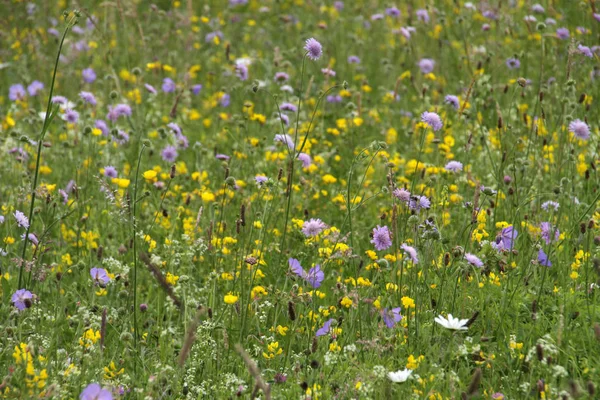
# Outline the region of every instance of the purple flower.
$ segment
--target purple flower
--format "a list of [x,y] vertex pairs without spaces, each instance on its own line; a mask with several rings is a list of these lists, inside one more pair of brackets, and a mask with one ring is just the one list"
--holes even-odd
[[67,204],[69,199],[66,191],[62,189],[59,189],[59,194],[63,199],[63,204]]
[[422,209],[429,209],[431,205],[431,201],[425,196],[412,196],[409,203],[409,208],[418,212]]
[[206,35],[205,38],[205,42],[209,43],[215,39],[215,37],[217,37],[221,39],[223,38],[223,33],[220,31],[214,31],[216,32],[211,32]]
[[259,187],[261,186],[268,181],[268,178],[266,176],[258,175],[254,177],[257,184]]
[[399,17],[400,15],[400,11],[396,6],[388,8],[385,11],[386,15],[393,17]]
[[512,250],[514,242],[518,235],[518,231],[511,226],[510,226],[503,229],[496,239],[496,243],[499,250]]
[[287,102],[285,102],[281,104],[280,109],[282,111],[297,112],[297,108],[294,104]]
[[278,142],[285,143],[289,149],[294,150],[295,146],[294,142],[291,136],[287,134],[276,134],[274,140],[276,142]]
[[176,135],[182,135],[182,131],[178,124],[174,122],[172,122],[167,124],[167,127],[171,129]]
[[341,103],[342,101],[342,97],[339,95],[328,95],[326,99],[328,103]]
[[460,106],[460,103],[458,97],[454,95],[447,95],[445,98],[445,102],[448,104],[452,105],[456,110],[458,110]]
[[315,61],[319,59],[321,57],[322,53],[322,47],[320,43],[315,39],[314,38],[310,38],[306,40],[305,44],[304,49],[307,53],[307,55],[311,60]]
[[422,58],[418,63],[418,65],[420,69],[423,74],[427,74],[432,72],[435,66],[435,60],[428,58]]
[[[29,233],[28,237],[27,235],[28,241],[32,243],[32,245],[37,246],[39,243],[39,241],[37,237],[34,233]],[[22,240],[25,240],[25,234],[22,234],[21,237]]]
[[113,400],[113,397],[110,391],[102,388],[98,383],[91,383],[82,391],[79,397],[80,400]]
[[384,308],[381,312],[382,317],[386,326],[390,329],[394,327],[396,323],[401,321],[402,319],[402,315],[400,314],[401,308],[397,307],[392,309]]
[[428,11],[425,9],[420,9],[416,11],[416,15],[419,21],[426,22],[424,23],[429,23],[430,19]]
[[415,248],[404,243],[401,245],[401,249],[408,254],[414,264],[416,264],[419,262],[417,252]]
[[[542,238],[546,243],[548,245],[553,241],[558,241],[560,236],[560,232],[558,228],[553,227],[549,222],[542,222],[540,225],[541,232],[541,236]],[[554,234],[554,239],[551,238],[552,234],[553,232]]]
[[552,265],[551,261],[549,259],[548,255],[541,249],[539,249],[538,256],[538,258],[537,259],[540,265],[548,267],[551,267]]
[[552,201],[545,201],[541,206],[541,208],[547,211],[550,209],[548,208],[553,208],[555,212],[556,211],[557,211],[559,207],[560,206],[558,202]]
[[387,226],[380,227],[379,225],[375,228],[373,228],[372,235],[372,240],[370,241],[378,251],[387,250],[392,244],[391,236],[389,230]]
[[236,76],[242,81],[246,81],[248,78],[248,66],[243,63],[238,62],[235,67]]
[[27,229],[29,226],[29,221],[27,216],[22,212],[18,210],[16,210],[14,214],[18,226]]
[[30,96],[36,96],[40,90],[42,90],[44,88],[44,84],[42,82],[35,80],[27,87],[27,92],[28,92]]
[[132,112],[131,108],[129,105],[125,104],[118,104],[113,107],[109,105],[109,111],[107,117],[110,121],[114,122],[119,118],[122,116],[131,116]]
[[128,143],[130,138],[128,134],[124,131],[119,129],[115,138],[115,141],[119,144],[124,144]]
[[230,95],[227,93],[226,93],[222,95],[220,99],[220,105],[223,107],[228,107],[230,104]]
[[316,337],[318,337],[323,336],[328,334],[332,323],[336,320],[332,318],[332,319],[327,320],[323,325],[323,326],[316,331]]
[[284,114],[280,114],[280,119],[282,123],[286,125],[284,126],[289,126],[289,119],[288,115]]
[[94,95],[90,92],[85,91],[81,91],[79,94],[80,98],[85,102],[94,106],[97,104],[97,101]]
[[95,284],[102,285],[102,286],[107,284],[111,279],[108,275],[105,269],[101,268],[93,268],[90,270],[90,274]]
[[590,136],[590,130],[589,126],[585,122],[578,119],[574,119],[568,126],[569,132],[571,132],[578,138],[582,140],[588,140]]
[[162,87],[162,91],[165,93],[171,93],[175,91],[176,89],[176,85],[174,81],[170,78],[164,78],[163,80]]
[[194,95],[198,95],[201,90],[203,86],[200,84],[196,84],[192,86],[192,92]]
[[360,58],[354,55],[352,55],[347,58],[347,62],[351,64],[359,64],[360,62]]
[[77,123],[79,119],[79,113],[74,110],[70,109],[68,109],[65,111],[64,118],[65,120],[70,123]]
[[568,29],[566,28],[558,28],[556,31],[556,36],[560,39],[564,40],[569,38],[570,37],[570,33]]
[[276,82],[281,83],[285,82],[289,79],[289,75],[287,73],[283,72],[276,72],[274,79]]
[[67,98],[63,96],[53,96],[51,100],[53,104],[58,104],[64,106],[66,106],[68,103],[69,102]]
[[322,232],[326,228],[326,224],[321,220],[312,218],[308,221],[304,221],[302,228],[302,233],[307,237],[312,237],[316,236]]
[[585,56],[591,58],[593,57],[593,54],[590,48],[586,46],[579,44],[578,47],[579,52]]
[[596,21],[600,22],[600,13],[593,13],[594,20],[595,18],[596,20]]
[[103,135],[107,137],[109,133],[109,129],[105,121],[101,120],[96,120],[95,122],[95,126],[96,128],[101,130]]
[[82,76],[83,80],[87,83],[93,83],[96,79],[97,77],[95,72],[92,68],[89,68],[82,70]]
[[520,68],[520,62],[518,59],[514,58],[510,58],[506,60],[506,64],[509,69],[516,69]]
[[393,196],[397,198],[399,200],[407,204],[410,202],[410,192],[407,190],[403,188],[397,188],[392,192]]
[[157,90],[151,85],[146,83],[144,86],[149,93],[153,94],[157,94]]
[[535,4],[531,6],[531,11],[535,12],[536,13],[544,13],[545,11],[544,7],[542,5],[538,4]]
[[307,272],[303,269],[300,263],[297,259],[291,258],[288,261],[288,263],[292,272],[302,278],[308,283],[315,289],[320,287],[322,282],[324,279],[324,273],[318,264]]
[[26,92],[24,86],[21,84],[15,84],[10,86],[9,91],[9,99],[12,101],[21,100],[25,98],[26,96]]
[[334,2],[334,7],[338,12],[343,10],[344,8],[344,2],[339,0]]
[[384,16],[380,13],[376,13],[371,16],[371,20],[373,21],[382,20]]
[[423,112],[421,116],[421,121],[426,123],[427,124],[435,131],[436,131],[440,130],[443,126],[443,124],[440,117],[437,113],[431,112]]
[[13,304],[19,311],[23,311],[27,308],[31,307],[32,303],[33,294],[29,291],[25,289],[19,289],[12,295],[11,300]]
[[465,253],[464,257],[467,261],[469,263],[474,266],[479,268],[483,267],[484,263],[476,256],[470,253]]
[[450,161],[445,165],[445,169],[452,172],[458,172],[462,171],[463,167],[463,165],[461,162],[457,161]]
[[311,156],[305,153],[300,153],[297,158],[302,162],[303,166],[303,168],[309,168],[312,163]]
[[230,156],[223,154],[217,154],[216,153],[215,158],[222,161],[229,161],[230,157]]
[[161,156],[164,161],[166,162],[173,163],[176,159],[178,155],[176,148],[173,146],[166,146],[161,152]]
[[333,70],[329,68],[320,69],[322,70],[320,71],[326,76],[334,77],[336,76],[336,72]]

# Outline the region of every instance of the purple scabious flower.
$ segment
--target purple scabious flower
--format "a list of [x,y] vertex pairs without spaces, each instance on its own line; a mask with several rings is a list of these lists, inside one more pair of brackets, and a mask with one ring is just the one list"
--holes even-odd
[[202,89],[203,86],[200,84],[194,84],[191,89],[193,94],[194,95],[198,95]]
[[274,140],[276,142],[280,142],[286,144],[289,149],[294,150],[295,146],[294,142],[291,136],[287,134],[276,134]]
[[221,97],[219,102],[222,107],[228,107],[230,104],[230,96],[228,93],[224,93]]
[[397,198],[399,200],[407,204],[410,202],[410,197],[411,195],[409,191],[403,188],[397,188],[392,192],[393,196]]
[[395,324],[401,321],[403,317],[400,313],[401,309],[400,307],[396,307],[391,309],[385,308],[381,311],[381,313],[383,320],[387,327],[391,329],[395,326]]
[[343,100],[341,96],[342,95],[329,95],[326,97],[326,101],[329,103],[341,103]]
[[220,39],[224,38],[223,37],[223,33],[220,31],[209,32],[205,37],[205,42],[208,43],[212,41],[217,37]]
[[61,196],[63,200],[63,204],[67,204],[69,199],[68,195],[66,191],[62,189],[59,189],[58,191],[60,196]]
[[163,80],[162,87],[162,91],[165,93],[171,93],[175,91],[176,89],[176,85],[174,81],[170,78],[164,78]]
[[600,13],[593,13],[593,17],[596,21],[600,22]]
[[93,106],[97,105],[97,101],[93,93],[85,91],[81,91],[79,94],[80,98],[85,102]]
[[26,96],[26,92],[24,86],[21,84],[15,84],[10,86],[9,91],[9,98],[11,101],[15,101],[24,99]]
[[577,48],[578,48],[579,52],[585,56],[591,58],[593,57],[593,54],[591,50],[588,46],[584,46],[580,44],[579,44]]
[[22,212],[18,210],[16,210],[14,214],[18,226],[27,229],[29,226],[29,221],[27,216]]
[[107,166],[105,167],[104,168],[104,176],[110,178],[116,178],[118,175],[118,173],[115,167],[111,166]]
[[275,76],[274,77],[274,81],[278,83],[283,83],[289,80],[289,76],[287,73],[283,72],[276,72]]
[[460,102],[457,96],[453,95],[447,95],[445,98],[445,103],[449,104],[454,108],[457,110],[458,110],[460,106]]
[[451,161],[447,163],[444,168],[449,171],[457,173],[458,172],[462,171],[463,167],[463,165],[461,162],[457,161]]
[[44,84],[42,82],[35,80],[27,87],[27,92],[28,92],[30,96],[36,96],[40,90],[42,90],[44,88]]
[[396,18],[400,16],[400,11],[397,7],[393,6],[393,7],[388,8],[385,10],[385,14],[392,17],[396,17]]
[[51,27],[47,30],[48,34],[52,35],[53,36],[58,37],[60,36],[60,32],[56,29]]
[[231,157],[225,154],[217,154],[216,153],[215,158],[222,161],[229,161]]
[[331,318],[324,323],[323,326],[316,331],[316,336],[318,337],[326,335],[329,333],[331,325],[335,320],[336,319]]
[[432,72],[435,66],[435,60],[428,58],[423,58],[418,62],[418,66],[423,74],[427,74]]
[[256,177],[255,175],[255,181],[259,187],[261,186],[268,181],[268,178],[265,176],[261,175],[257,175]]
[[107,119],[108,119],[113,122],[114,122],[119,118],[122,116],[131,116],[132,112],[132,110],[130,106],[126,104],[122,103],[123,104],[118,104],[113,107],[109,105],[109,111],[107,115]]
[[310,38],[306,40],[304,48],[308,57],[309,58],[314,61],[318,60],[322,55],[322,47],[320,43],[315,39],[314,38]]
[[73,124],[78,122],[79,118],[79,113],[74,110],[70,109],[65,110],[64,119],[68,122]]
[[286,125],[284,126],[289,126],[289,119],[288,115],[284,114],[281,114],[280,117],[281,121]]
[[281,104],[280,109],[282,111],[297,112],[297,106],[293,104],[288,102],[285,102]]
[[101,285],[105,285],[111,280],[107,273],[105,269],[101,268],[93,268],[90,270],[90,274],[95,284]]
[[333,70],[329,68],[320,69],[322,70],[320,71],[326,76],[334,77],[336,76],[336,72]]
[[425,9],[420,9],[416,11],[416,15],[418,20],[427,23],[429,23],[430,19],[428,11]]
[[[39,241],[37,237],[34,233],[29,233],[29,235],[27,237],[29,242],[33,244],[31,245],[37,246],[39,243]],[[22,234],[21,237],[22,240],[25,240],[25,234]]]
[[586,122],[582,121],[578,119],[574,119],[569,125],[568,128],[569,132],[571,132],[579,139],[584,140],[588,140],[590,136],[590,129]]
[[157,91],[152,85],[145,83],[144,86],[149,93],[153,94],[157,94]]
[[513,250],[514,240],[518,237],[518,232],[512,225],[503,229],[496,239],[496,243],[499,250]]
[[303,166],[303,168],[309,168],[312,163],[311,156],[306,153],[300,153],[297,158],[302,162]]
[[551,208],[555,210],[553,211],[557,211],[559,207],[560,206],[558,202],[552,201],[547,201],[543,203],[542,202],[541,208],[547,211]]
[[308,221],[304,221],[301,232],[307,237],[312,237],[316,236],[322,232],[326,228],[326,224],[320,219],[314,219],[312,218]]
[[411,196],[409,204],[409,208],[417,212],[421,210],[422,209],[429,209],[431,205],[431,203],[429,199],[425,196]]
[[548,267],[551,267],[552,265],[551,261],[549,259],[548,255],[541,249],[539,249],[537,259],[540,265]]
[[68,103],[69,102],[67,98],[63,96],[53,96],[51,100],[52,103],[54,104],[58,104],[62,106],[66,106]]
[[170,122],[172,123],[168,123],[167,126],[169,128],[178,136],[178,135],[182,135],[182,131],[178,124],[174,122]]
[[520,68],[520,62],[518,59],[514,58],[510,58],[506,60],[506,64],[509,69],[511,69],[511,70]]
[[387,226],[380,227],[379,225],[375,228],[373,228],[372,235],[372,240],[370,241],[378,251],[387,250],[392,244],[391,235]]
[[434,131],[438,131],[439,130],[443,127],[443,124],[440,117],[437,113],[433,112],[423,112],[421,115],[421,121],[424,122],[430,126]]
[[528,15],[524,17],[524,21],[527,22],[533,23],[537,21],[536,17],[531,15]]
[[339,0],[334,2],[334,8],[339,12],[343,10],[344,8],[344,2]]
[[29,291],[25,289],[18,289],[11,297],[11,301],[16,308],[20,311],[24,311],[26,308],[30,308],[32,304],[33,294]]
[[373,21],[383,20],[382,19],[384,18],[384,15],[380,13],[375,13],[377,14],[373,14],[370,19]]
[[248,66],[243,63],[237,63],[235,67],[235,72],[237,77],[242,81],[246,81],[248,78]]
[[[553,241],[558,241],[560,236],[560,232],[558,228],[553,227],[551,223],[547,222],[542,222],[540,225],[541,232],[541,236],[544,241],[548,245]],[[553,233],[554,233],[554,237],[553,239],[551,238],[552,234]]]
[[124,131],[119,129],[115,138],[115,140],[117,143],[122,145],[128,143],[130,138],[128,134]]
[[483,266],[484,264],[477,256],[470,253],[465,253],[464,257],[467,261],[470,264],[478,268],[484,267]]
[[556,31],[556,36],[560,39],[564,40],[569,38],[570,37],[570,33],[568,29],[566,28],[558,28]]
[[161,156],[164,161],[166,162],[173,163],[176,159],[178,155],[177,150],[174,146],[166,146],[161,152]]
[[546,24],[549,25],[556,25],[556,23],[557,23],[555,19],[551,18],[546,18],[545,21]]
[[102,388],[98,383],[91,383],[82,391],[79,397],[80,400],[113,400],[113,397],[110,391]]
[[91,68],[87,68],[83,70],[82,71],[82,76],[83,80],[87,83],[93,83],[96,79],[97,77],[95,71]]
[[108,136],[109,132],[109,129],[105,121],[101,120],[96,120],[95,123],[95,127],[98,129],[100,129],[103,135],[104,136]]
[[531,6],[531,11],[537,13],[544,13],[545,11],[544,7],[542,5],[538,4],[535,4]]
[[417,252],[415,248],[406,244],[406,243],[401,244],[401,249],[408,254],[414,264],[416,264],[419,262]]
[[361,61],[359,57],[354,55],[352,55],[347,58],[347,62],[351,64],[360,64]]

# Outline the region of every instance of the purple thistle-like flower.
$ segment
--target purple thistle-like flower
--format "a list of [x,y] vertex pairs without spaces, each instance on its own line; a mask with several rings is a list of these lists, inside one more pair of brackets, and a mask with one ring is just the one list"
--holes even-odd
[[411,195],[409,191],[403,188],[396,188],[392,193],[397,199],[407,204],[410,202],[410,197]]
[[423,58],[418,62],[418,66],[423,74],[427,74],[432,72],[435,66],[435,60],[428,58]]
[[51,100],[52,103],[54,104],[58,104],[64,106],[66,106],[68,103],[69,102],[67,98],[63,96],[53,96]]
[[443,124],[440,117],[437,113],[433,112],[423,112],[421,115],[421,121],[424,122],[430,126],[434,131],[438,131],[439,130],[443,127]]
[[163,92],[166,93],[171,93],[175,91],[176,89],[176,85],[174,81],[170,78],[164,78],[163,80],[162,87],[161,87]]
[[289,119],[288,115],[284,114],[280,114],[279,117],[282,122],[286,125],[284,126],[289,126]]
[[424,23],[429,23],[430,19],[428,11],[425,9],[420,9],[416,11],[416,15],[419,21],[426,22]]
[[157,91],[152,85],[145,83],[144,86],[147,91],[152,94],[157,94]]
[[300,153],[297,158],[302,162],[303,166],[303,168],[309,168],[312,163],[311,156],[306,153]]
[[470,253],[465,253],[464,257],[467,261],[469,263],[474,266],[479,268],[483,267],[484,264],[477,256]]
[[393,17],[399,17],[401,13],[400,12],[400,11],[396,6],[388,8],[385,11],[386,15]]
[[235,67],[236,76],[242,81],[246,81],[248,78],[248,68],[246,64],[242,63],[237,63]]
[[224,93],[226,94],[223,94],[219,102],[222,107],[228,107],[230,104],[230,96],[228,93]]
[[335,319],[331,318],[324,323],[323,326],[316,331],[316,336],[318,337],[323,336],[328,334],[330,330],[330,328]]
[[178,155],[177,150],[174,146],[166,146],[161,152],[161,156],[164,161],[166,162],[173,163],[176,159]]
[[541,208],[548,212],[549,208],[553,208],[555,212],[556,211],[557,211],[560,205],[558,202],[552,201],[547,201],[543,203],[542,202]]
[[283,72],[276,72],[274,79],[276,82],[281,83],[286,82],[288,79],[289,81],[289,76],[287,73]]
[[106,166],[104,169],[104,176],[111,178],[116,178],[118,175],[118,173],[115,167],[111,166]]
[[336,76],[336,72],[333,70],[329,68],[323,68],[325,69],[321,69],[321,71],[325,76],[334,77]]
[[377,227],[373,229],[372,233],[373,237],[370,243],[374,244],[375,249],[379,251],[388,249],[392,244],[391,235],[387,226],[382,227],[378,225]]
[[182,131],[178,124],[174,122],[171,122],[167,124],[167,127],[171,129],[176,135],[182,135]]
[[68,195],[66,191],[62,189],[59,189],[59,194],[62,198],[63,200],[63,204],[67,204],[69,199]]
[[21,100],[25,98],[26,96],[26,92],[24,86],[21,84],[15,84],[10,86],[9,91],[9,99],[12,101]]
[[18,210],[16,210],[14,214],[18,226],[27,229],[29,226],[29,221],[27,216],[22,212]]
[[124,131],[119,129],[115,138],[115,142],[122,145],[128,143],[130,138],[128,134]]
[[593,57],[593,54],[591,50],[588,46],[584,46],[580,44],[579,43],[578,48],[579,52],[585,56],[591,58]]
[[540,265],[548,267],[551,267],[552,265],[551,261],[549,259],[548,255],[541,249],[539,249],[537,259]]
[[30,96],[36,96],[40,90],[42,90],[44,88],[44,84],[42,82],[35,80],[27,87],[27,92],[28,92]]
[[312,237],[316,236],[322,232],[326,228],[326,224],[321,220],[312,218],[308,221],[304,221],[302,228],[302,233],[307,237]]
[[[546,243],[548,245],[553,241],[558,241],[560,237],[560,232],[558,228],[554,227],[548,222],[542,222],[540,225],[541,232],[541,236],[542,238]],[[550,238],[554,232],[554,239]]]
[[289,149],[293,150],[295,147],[293,139],[290,135],[286,134],[276,134],[274,140],[276,142],[280,142],[286,144]]
[[320,43],[315,39],[314,38],[310,38],[306,40],[305,44],[304,49],[307,53],[308,58],[309,58],[314,61],[318,60],[322,55],[322,47]]
[[450,161],[445,165],[445,169],[449,171],[457,173],[458,172],[462,171],[463,167],[463,165],[461,162],[457,161]]
[[429,209],[431,205],[431,201],[425,196],[412,196],[409,203],[409,208],[418,212],[422,209]]
[[18,289],[11,297],[11,301],[16,308],[20,311],[24,311],[27,308],[31,307],[33,295],[31,292],[25,289]]
[[347,62],[351,64],[360,64],[361,61],[359,57],[354,55],[352,55],[347,58]]
[[80,400],[113,400],[112,393],[108,390],[104,389],[97,383],[91,383],[82,391],[79,397]]
[[222,161],[229,161],[230,158],[231,157],[225,154],[217,154],[216,153],[215,158]]
[[91,68],[87,68],[83,70],[82,71],[82,76],[83,80],[87,83],[93,83],[96,79],[97,77],[95,71]]
[[582,140],[588,140],[590,136],[590,129],[586,122],[582,121],[578,119],[575,119],[569,124],[568,128],[569,132],[571,132],[578,138]]
[[377,14],[373,14],[370,19],[373,21],[383,20],[384,16],[382,13],[375,13]]
[[417,252],[415,248],[404,243],[401,245],[401,249],[408,254],[414,264],[416,264],[419,262]]
[[193,94],[194,95],[198,95],[202,89],[203,86],[200,84],[194,84],[191,89]]
[[600,13],[593,13],[593,17],[596,21],[600,22]]
[[326,101],[329,103],[341,103],[343,100],[341,96],[339,95],[329,95],[326,97]]
[[[29,233],[27,237],[29,242],[33,244],[31,245],[37,246],[39,243],[39,241],[37,237],[34,233]],[[25,240],[25,234],[22,234],[21,236],[21,240]]]
[[74,110],[70,109],[68,109],[65,111],[64,118],[65,120],[70,123],[77,123],[79,119],[79,113]]
[[560,39],[564,40],[569,38],[570,37],[570,33],[568,29],[566,28],[558,28],[556,31],[556,36]]
[[514,58],[510,58],[506,60],[506,64],[509,69],[516,69],[520,68],[520,62],[518,59]]
[[103,136],[108,136],[109,132],[109,130],[108,126],[104,120],[96,120],[94,126],[99,129],[101,130]]
[[539,4],[535,4],[531,6],[531,10],[534,12],[539,13],[544,13],[545,11],[544,7],[541,5]]
[[293,104],[288,102],[285,102],[281,104],[280,109],[282,111],[297,112],[297,106]]
[[458,110],[460,106],[460,102],[457,96],[453,95],[447,95],[445,98],[445,102],[450,105],[457,110]]
[[107,273],[105,269],[101,268],[93,268],[90,270],[90,274],[92,278],[95,283],[101,285],[105,285],[111,280]]
[[113,122],[114,122],[119,118],[122,116],[131,116],[132,112],[132,110],[130,106],[126,104],[122,103],[123,104],[118,104],[113,107],[109,105],[109,111],[107,115],[107,119],[108,119]]
[[396,307],[391,309],[385,308],[382,310],[381,314],[385,324],[390,329],[394,327],[396,323],[400,322],[402,320],[401,309],[400,307]]
[[81,91],[79,94],[80,98],[85,102],[94,106],[97,104],[97,101],[93,93],[85,91]]
[[257,175],[256,177],[255,175],[255,181],[259,187],[261,186],[268,181],[268,178],[265,176],[261,175]]

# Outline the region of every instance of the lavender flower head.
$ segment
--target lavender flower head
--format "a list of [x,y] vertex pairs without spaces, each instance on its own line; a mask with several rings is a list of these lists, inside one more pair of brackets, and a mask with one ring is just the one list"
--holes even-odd
[[542,202],[541,208],[546,211],[547,211],[551,208],[555,211],[557,211],[560,205],[558,202],[552,201],[547,201],[543,203]]
[[161,152],[161,156],[164,161],[166,162],[173,163],[176,159],[178,155],[177,149],[173,146],[166,146]]
[[326,224],[322,220],[318,219],[312,219],[312,218],[308,221],[304,221],[302,228],[302,233],[307,237],[312,237],[316,236],[322,232],[326,228]]
[[445,169],[449,171],[457,173],[458,172],[462,171],[463,167],[463,165],[461,162],[457,161],[450,161],[445,165]]
[[107,166],[105,167],[104,168],[104,176],[107,177],[112,178],[116,178],[118,175],[116,168],[112,166]]
[[506,64],[509,69],[516,69],[520,68],[520,62],[518,59],[514,58],[510,58],[506,60]]
[[67,109],[65,112],[64,117],[65,121],[66,121],[73,124],[78,122],[79,118],[79,113],[74,110],[70,109]]
[[97,105],[97,101],[93,93],[85,91],[81,91],[79,94],[80,98],[85,102],[93,106]]
[[401,249],[408,254],[414,264],[416,264],[419,262],[417,252],[415,248],[404,243],[401,245]]
[[310,38],[306,40],[305,44],[304,49],[307,53],[307,55],[311,60],[315,61],[319,59],[322,55],[322,47],[320,43],[315,39],[314,38]]
[[430,19],[428,11],[425,9],[420,9],[416,11],[416,15],[419,21],[421,21],[425,23],[429,23]]
[[590,136],[590,129],[586,122],[576,119],[569,124],[568,128],[569,132],[571,132],[579,139],[584,140],[588,140]]
[[410,197],[411,195],[409,191],[403,188],[397,188],[392,192],[393,196],[397,198],[399,200],[407,204],[410,202]]
[[467,261],[470,264],[474,266],[479,268],[483,267],[484,263],[476,256],[470,253],[465,253],[464,257]]
[[566,28],[558,28],[556,31],[556,35],[559,39],[564,40],[569,38],[570,37],[570,33],[568,29]]
[[400,313],[401,309],[400,307],[395,307],[397,308],[387,309],[389,308],[384,308],[381,313],[383,320],[387,327],[391,329],[395,326],[395,324],[401,321],[403,317]]
[[434,131],[438,131],[439,130],[443,127],[443,124],[440,117],[437,113],[433,112],[423,112],[421,115],[421,121],[424,122],[430,126]]
[[[540,225],[541,232],[541,236],[544,241],[548,245],[553,241],[555,242],[559,240],[560,236],[560,232],[558,228],[554,227],[548,222],[542,222]],[[551,237],[554,232],[554,238],[552,239]]]
[[22,212],[18,210],[16,210],[14,214],[18,226],[27,229],[29,226],[29,221],[27,216]]
[[351,64],[360,64],[360,58],[358,56],[352,55],[347,58],[347,62]]
[[152,94],[157,94],[157,91],[152,85],[145,83],[144,86],[147,91]]
[[12,295],[11,300],[13,304],[19,311],[23,311],[27,308],[31,307],[33,296],[31,292],[25,289],[19,289]]
[[410,209],[414,210],[418,212],[422,209],[429,209],[431,205],[431,201],[425,196],[413,196],[410,200],[409,205]]
[[82,71],[82,76],[83,80],[87,83],[93,83],[96,79],[97,77],[95,71],[91,68],[87,68],[83,70]]
[[449,104],[454,108],[457,110],[459,109],[460,105],[460,103],[458,97],[454,95],[447,95],[445,98],[445,103]]
[[40,90],[42,90],[44,88],[44,84],[42,82],[35,80],[27,87],[27,92],[28,92],[30,96],[36,96]]
[[378,225],[372,232],[373,236],[372,240],[370,241],[378,251],[387,250],[392,244],[391,235],[387,226],[382,227]]
[[579,44],[578,47],[577,47],[580,53],[589,58],[593,58],[593,54],[591,50],[588,46],[586,46]]
[[176,85],[174,81],[170,78],[164,78],[163,80],[162,87],[162,91],[165,93],[171,93],[175,91],[176,89]]
[[112,393],[108,390],[104,389],[97,383],[91,383],[82,391],[79,397],[80,400],[113,400]]
[[423,74],[427,74],[432,72],[435,66],[435,60],[428,58],[422,58],[418,63],[418,65],[420,69]]
[[132,110],[130,106],[126,104],[118,104],[113,107],[109,105],[109,111],[107,115],[107,119],[108,119],[113,122],[114,122],[119,118],[122,116],[131,116],[132,112]]
[[312,163],[311,156],[306,153],[300,153],[297,158],[302,162],[303,166],[303,168],[309,168]]
[[9,91],[9,99],[12,101],[21,100],[25,98],[26,96],[26,92],[24,86],[21,84],[15,84],[10,86]]
[[400,11],[397,7],[393,6],[393,7],[388,8],[385,10],[385,14],[392,17],[396,17],[396,18],[400,16]]

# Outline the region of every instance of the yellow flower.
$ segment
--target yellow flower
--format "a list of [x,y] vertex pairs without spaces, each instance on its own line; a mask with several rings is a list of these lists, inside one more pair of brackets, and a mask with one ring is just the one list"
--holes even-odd
[[415,308],[415,303],[413,299],[407,296],[405,296],[401,298],[401,301],[405,309],[410,308]]
[[352,306],[353,304],[352,300],[346,296],[340,301],[340,305],[345,307],[348,308]]
[[238,301],[239,297],[235,295],[233,295],[230,291],[228,294],[224,296],[224,302],[227,304],[234,304]]
[[154,170],[148,170],[143,173],[144,180],[145,179],[149,181],[153,181],[155,180],[157,176],[157,172]]

